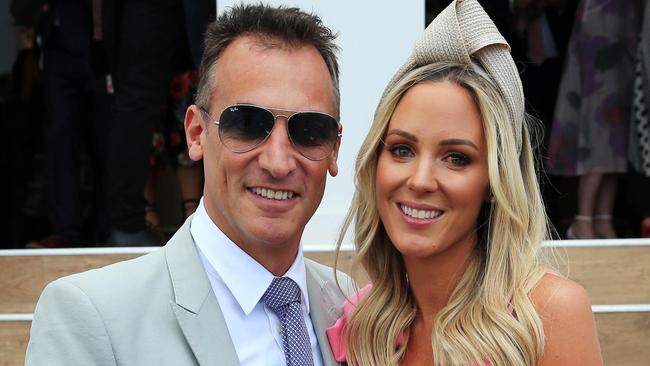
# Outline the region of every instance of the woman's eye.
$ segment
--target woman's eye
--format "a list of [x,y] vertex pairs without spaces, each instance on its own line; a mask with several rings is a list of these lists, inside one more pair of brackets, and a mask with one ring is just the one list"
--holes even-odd
[[410,147],[406,145],[398,144],[400,145],[390,145],[389,144],[388,149],[394,157],[402,158],[409,157],[413,156],[413,153]]
[[462,154],[458,153],[452,153],[447,156],[447,160],[453,165],[459,167],[468,165],[471,161],[468,157]]

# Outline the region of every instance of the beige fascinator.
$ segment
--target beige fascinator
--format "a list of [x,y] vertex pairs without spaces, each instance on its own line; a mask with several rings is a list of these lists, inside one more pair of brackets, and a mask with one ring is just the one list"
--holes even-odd
[[518,151],[521,151],[522,137],[521,131],[524,120],[524,100],[522,84],[515,64],[510,54],[510,47],[479,3],[475,0],[455,0],[433,20],[423,33],[415,42],[413,51],[403,66],[398,70],[389,83],[384,93],[383,99],[389,89],[408,72],[416,68],[436,62],[445,61],[453,61],[464,64],[470,64],[473,60],[482,66],[497,86],[507,104],[511,120],[513,124]]

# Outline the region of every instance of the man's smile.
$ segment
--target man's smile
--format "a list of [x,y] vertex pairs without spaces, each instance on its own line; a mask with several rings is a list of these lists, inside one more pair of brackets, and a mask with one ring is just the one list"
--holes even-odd
[[259,196],[269,199],[276,200],[287,200],[292,199],[295,195],[297,198],[298,194],[294,192],[285,190],[274,190],[269,188],[259,187],[252,187],[247,189]]

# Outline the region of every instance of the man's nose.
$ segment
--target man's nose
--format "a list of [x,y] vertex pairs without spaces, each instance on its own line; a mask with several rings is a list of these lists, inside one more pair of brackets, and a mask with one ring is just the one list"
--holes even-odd
[[290,174],[296,167],[296,152],[289,139],[287,127],[287,119],[284,117],[276,117],[276,121],[271,133],[265,142],[260,148],[262,149],[259,156],[259,163],[261,168],[269,172],[270,175],[275,178],[283,178]]

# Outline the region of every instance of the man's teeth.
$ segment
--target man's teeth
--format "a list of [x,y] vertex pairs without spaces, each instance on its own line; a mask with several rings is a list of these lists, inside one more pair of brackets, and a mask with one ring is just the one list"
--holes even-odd
[[294,193],[289,191],[279,191],[281,190],[276,191],[271,189],[255,187],[255,188],[250,189],[255,193],[260,196],[270,199],[280,200],[284,200],[291,199],[294,195]]
[[404,205],[400,205],[402,212],[408,216],[415,218],[422,219],[426,219],[435,218],[441,215],[443,211],[433,210],[422,210],[414,209]]

